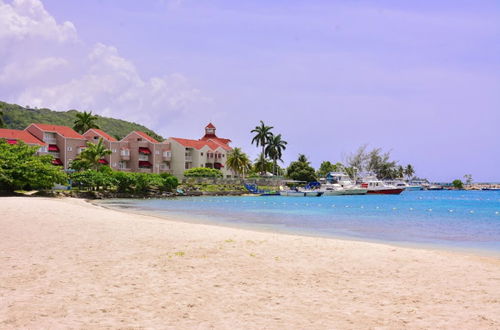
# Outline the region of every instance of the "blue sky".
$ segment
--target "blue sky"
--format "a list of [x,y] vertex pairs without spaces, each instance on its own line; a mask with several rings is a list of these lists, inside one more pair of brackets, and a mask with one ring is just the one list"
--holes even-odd
[[[14,2],[0,0],[0,13],[8,32],[0,35],[0,45],[9,46],[0,53],[0,100],[61,109],[77,108],[144,123],[163,135],[197,138],[208,120],[217,125],[219,135],[230,138],[254,158],[259,150],[250,144],[250,131],[262,118],[289,142],[284,159],[286,164],[304,152],[316,167],[322,160],[341,161],[363,143],[390,150],[396,160],[415,165],[418,175],[433,180],[452,180],[470,172],[476,181],[500,181],[500,4],[496,1],[306,1],[92,1],[18,0]],[[8,17],[29,18],[30,24],[20,24]]]

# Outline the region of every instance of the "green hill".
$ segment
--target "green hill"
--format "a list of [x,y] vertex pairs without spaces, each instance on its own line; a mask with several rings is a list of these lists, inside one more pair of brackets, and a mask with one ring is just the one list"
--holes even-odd
[[[6,103],[0,101],[0,110],[4,114],[3,118],[7,128],[16,129],[24,129],[32,123],[41,123],[57,125],[62,125],[72,127],[76,118],[77,110],[61,111],[54,111],[46,108],[36,109],[25,108],[19,105]],[[163,141],[162,137],[144,126],[123,120],[106,117],[98,116],[97,123],[102,130],[115,137],[120,139],[124,137],[129,133],[136,130],[145,132],[159,141]]]

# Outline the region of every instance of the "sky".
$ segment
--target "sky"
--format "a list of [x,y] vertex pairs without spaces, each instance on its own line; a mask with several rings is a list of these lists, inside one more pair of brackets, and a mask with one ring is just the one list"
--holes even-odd
[[306,154],[315,167],[325,160],[342,162],[361,145],[386,149],[401,165],[412,164],[418,176],[435,181],[449,181],[470,173],[476,181],[500,181],[500,1],[435,1],[339,1],[288,1],[102,0],[0,0],[0,101],[60,110],[77,109],[145,124],[165,137],[200,138],[207,122],[214,122],[219,136],[229,138],[254,159],[260,150],[252,145],[250,131],[262,120],[289,142],[283,158],[285,166],[301,153]]

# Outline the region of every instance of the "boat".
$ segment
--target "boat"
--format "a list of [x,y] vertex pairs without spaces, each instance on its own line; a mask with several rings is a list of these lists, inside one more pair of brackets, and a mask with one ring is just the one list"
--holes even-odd
[[361,185],[362,188],[366,188],[368,194],[395,194],[393,195],[401,194],[405,189],[406,188],[396,187],[397,186],[387,184],[382,181],[375,178],[365,178],[365,179]]
[[276,196],[281,194],[278,191],[266,190],[259,189],[257,185],[252,183],[244,183],[244,186],[250,194],[254,195],[263,196]]
[[415,184],[410,184],[404,181],[398,180],[400,181],[385,181],[386,184],[395,186],[399,188],[403,188],[406,191],[416,191],[423,190],[423,188],[421,185]]
[[295,189],[297,190],[290,189],[292,190],[284,190],[280,191],[280,195],[282,196],[293,197],[319,197],[323,195],[322,191],[307,190],[303,190]]
[[[362,187],[356,186],[351,180],[349,176],[343,173],[339,172],[332,172],[327,175],[325,179],[326,183],[322,184],[322,189],[324,186],[325,196],[328,188],[333,188],[330,190],[337,190],[330,195],[362,195],[367,194],[367,189]],[[340,186],[341,190],[334,188]]]
[[430,185],[427,189],[428,190],[436,191],[437,190],[444,190],[444,187],[441,185],[434,184]]
[[321,192],[322,190],[324,196],[334,196],[345,195],[345,191],[340,184],[332,184],[328,183],[326,184],[322,184],[321,187]]

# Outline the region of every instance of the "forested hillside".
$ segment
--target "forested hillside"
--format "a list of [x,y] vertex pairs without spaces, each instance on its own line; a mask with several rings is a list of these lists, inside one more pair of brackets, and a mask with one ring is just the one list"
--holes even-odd
[[[30,123],[42,123],[67,126],[72,127],[76,118],[77,110],[61,111],[54,111],[46,108],[40,109],[35,109],[27,108],[14,104],[5,103],[0,101],[0,109],[3,113],[3,119],[7,128],[18,129],[25,129]],[[132,131],[137,130],[145,132],[156,139],[162,142],[163,138],[151,130],[141,125],[123,120],[99,116],[97,122],[102,130],[115,137],[120,139],[124,137]]]

